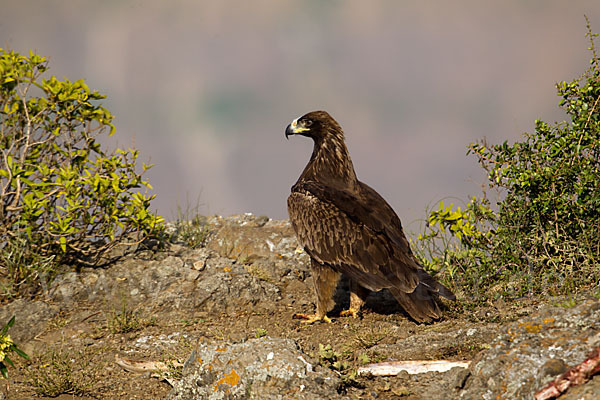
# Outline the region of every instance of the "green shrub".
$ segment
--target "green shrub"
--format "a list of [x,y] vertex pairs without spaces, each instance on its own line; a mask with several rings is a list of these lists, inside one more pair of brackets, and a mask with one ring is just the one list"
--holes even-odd
[[99,135],[115,133],[111,113],[98,102],[106,97],[88,88],[84,81],[61,81],[52,76],[48,80],[41,77],[48,68],[45,58],[30,52],[28,57],[0,48],[0,250],[4,251],[24,241],[28,246],[27,252],[45,257],[56,256],[55,262],[71,262],[95,264],[105,252],[124,240],[139,242],[147,235],[162,230],[162,219],[149,211],[151,197],[139,191],[152,188],[141,176],[150,166],[143,165],[142,174],[136,171],[137,151],[116,149],[113,153],[104,151],[97,139]]
[[466,294],[486,297],[498,295],[565,294],[596,285],[600,278],[600,106],[600,64],[596,54],[592,32],[587,24],[593,58],[590,67],[582,77],[571,82],[561,82],[556,85],[561,107],[569,117],[569,121],[552,124],[537,120],[534,133],[525,133],[522,141],[512,144],[488,145],[485,141],[470,144],[468,153],[474,154],[488,175],[489,187],[497,192],[499,200],[493,207],[485,196],[471,199],[464,211],[440,204],[439,209],[429,213],[428,225],[416,244],[417,252],[430,269],[442,272],[443,278],[455,286],[463,286]]

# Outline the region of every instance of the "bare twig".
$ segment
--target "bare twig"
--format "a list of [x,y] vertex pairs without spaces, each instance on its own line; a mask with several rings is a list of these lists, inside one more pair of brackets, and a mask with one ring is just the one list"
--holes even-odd
[[176,368],[183,367],[183,363],[182,363],[177,360],[171,360],[167,362],[157,361],[137,361],[129,359],[122,358],[115,354],[115,361],[118,365],[124,369],[129,372],[141,373],[150,372],[168,372],[170,368]]
[[545,400],[554,399],[560,396],[567,391],[570,387],[582,384],[586,382],[595,374],[600,372],[600,346],[592,352],[586,360],[579,364],[572,367],[559,377],[549,383],[535,394],[535,400]]

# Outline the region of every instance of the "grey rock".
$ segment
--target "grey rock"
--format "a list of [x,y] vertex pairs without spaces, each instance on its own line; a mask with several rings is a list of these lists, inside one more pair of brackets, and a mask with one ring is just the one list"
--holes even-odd
[[280,288],[299,279],[303,280],[310,276],[307,255],[297,249],[297,243],[288,221],[278,221],[246,214],[226,218],[216,217],[207,218],[206,222],[213,233],[205,248],[191,249],[177,244],[171,245],[167,252],[151,254],[144,258],[144,253],[128,256],[106,268],[83,268],[78,272],[67,272],[56,277],[46,295],[48,300],[59,304],[67,309],[81,302],[99,302],[119,308],[125,302],[131,307],[144,306],[166,312],[183,308],[201,311],[228,312],[237,308],[251,306],[260,309],[281,298]]
[[228,312],[238,309],[243,309],[251,304],[256,310],[272,308],[272,303],[280,298],[279,288],[275,284],[264,281],[248,272],[243,266],[229,264],[224,266],[216,266],[210,267],[203,271],[194,290],[194,296],[196,300],[195,308],[211,312]]
[[[257,260],[253,269],[248,266],[239,265],[206,249],[201,249],[185,257],[196,257],[202,264],[202,270],[195,269],[193,264],[186,264],[181,257],[170,255],[161,260],[146,261],[132,256],[106,269],[83,268],[79,273],[71,272],[58,276],[54,281],[47,296],[49,300],[68,306],[84,301],[98,301],[110,304],[117,308],[125,301],[130,307],[143,306],[149,308],[160,308],[162,313],[184,308],[204,311],[225,312],[251,305],[259,309],[263,308],[280,298],[280,289],[274,283],[278,278],[274,269],[275,264],[262,262]],[[263,279],[272,276],[272,281]],[[264,271],[262,274],[255,271]]]
[[[600,302],[594,299],[588,299],[569,309],[551,306],[546,306],[536,313],[509,325],[492,344],[490,349],[483,352],[473,361],[469,369],[470,375],[467,379],[462,390],[454,391],[454,398],[469,399],[475,398],[492,399],[500,398],[515,399],[531,399],[536,392],[563,372],[566,368],[583,362],[592,350],[600,345]],[[571,388],[565,398],[592,399],[600,398],[600,386],[597,377],[586,384]],[[578,398],[572,393],[581,393]]]
[[233,216],[215,222],[216,229],[207,244],[207,248],[215,251],[221,256],[237,260],[252,261],[258,258],[262,258],[275,260],[284,257],[290,258],[294,257],[298,244],[289,221],[285,220],[270,220],[266,222],[262,219],[257,219],[250,214],[246,214],[239,216]]
[[185,364],[182,378],[174,387],[169,400],[213,399],[330,399],[341,398],[337,391],[340,384],[340,379],[329,370],[310,363],[308,357],[299,350],[297,345],[292,339],[265,338],[249,340],[245,343],[231,344],[225,343],[214,345],[200,344],[193,352]]
[[23,299],[18,299],[8,304],[0,307],[0,328],[9,321],[12,316],[15,316],[15,323],[9,331],[10,336],[16,343],[20,344],[30,341],[46,328],[47,321],[55,317],[59,311],[58,306],[41,301],[30,301]]
[[595,400],[600,398],[600,375],[595,375],[591,380],[584,385],[576,386],[569,389],[566,394],[560,397],[560,400]]

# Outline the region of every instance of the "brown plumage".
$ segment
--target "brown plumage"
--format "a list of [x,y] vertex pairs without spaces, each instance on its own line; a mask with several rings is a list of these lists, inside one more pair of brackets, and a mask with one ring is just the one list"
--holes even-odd
[[316,316],[299,315],[311,321],[328,320],[326,313],[332,304],[332,299],[340,274],[345,274],[350,280],[351,301],[349,310],[341,313],[357,316],[368,292],[387,288],[415,321],[422,322],[440,318],[441,312],[434,298],[437,294],[454,301],[455,297],[452,292],[425,272],[412,253],[398,217],[389,204],[374,190],[357,179],[345,142],[342,127],[325,111],[314,111],[295,120],[286,128],[286,135],[301,135],[313,139],[314,147],[310,160],[288,196],[288,209],[290,220],[300,243],[310,256],[317,302]]

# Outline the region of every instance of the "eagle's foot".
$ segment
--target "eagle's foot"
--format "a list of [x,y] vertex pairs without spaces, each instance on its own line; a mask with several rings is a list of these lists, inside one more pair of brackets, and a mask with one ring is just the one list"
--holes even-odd
[[350,316],[354,318],[361,318],[362,316],[360,309],[355,309],[349,308],[351,309],[341,311],[340,314],[341,317],[345,317]]
[[300,322],[302,323],[307,324],[312,324],[319,321],[323,321],[328,323],[332,323],[333,322],[330,318],[325,315],[319,316],[321,315],[316,314],[310,315],[311,314],[301,313],[297,313],[295,314],[294,314],[293,318],[297,319],[301,319],[305,320]]

